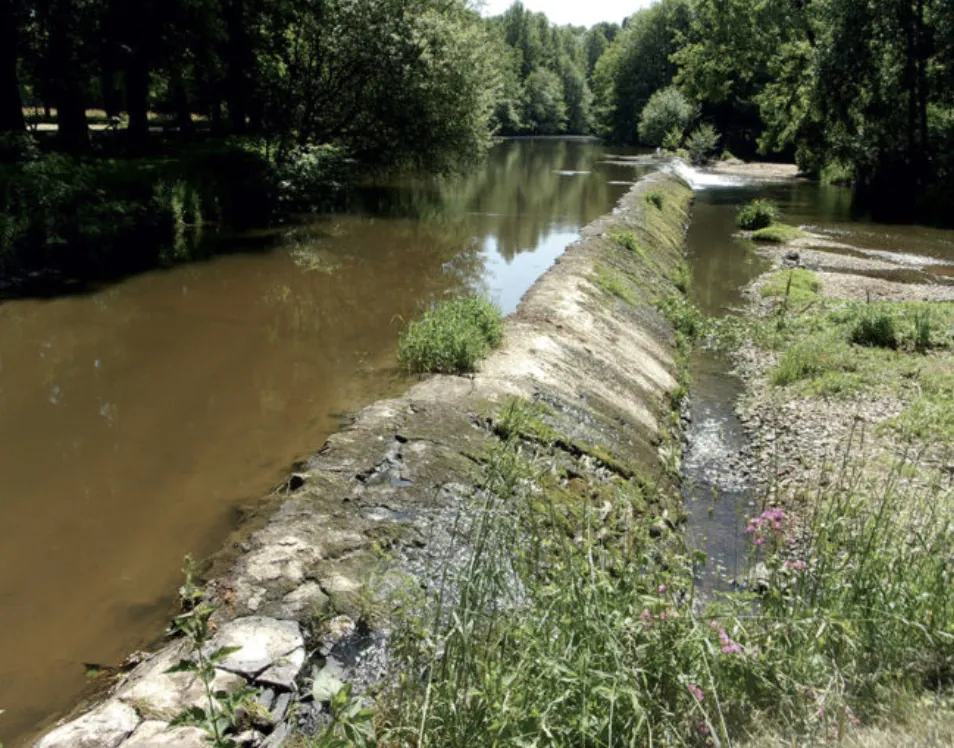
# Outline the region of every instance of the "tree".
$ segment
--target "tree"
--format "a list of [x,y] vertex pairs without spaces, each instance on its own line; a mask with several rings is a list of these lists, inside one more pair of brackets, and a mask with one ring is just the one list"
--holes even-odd
[[676,87],[671,86],[654,93],[642,111],[638,130],[640,143],[653,147],[661,146],[664,139],[671,133],[677,132],[681,138],[686,132],[697,114],[696,109]]
[[664,0],[657,4],[630,17],[625,25],[625,29],[617,36],[594,68],[593,83],[597,132],[615,141],[629,143],[635,142],[640,114],[654,92],[669,85],[678,71],[671,59],[689,25],[689,0]]
[[15,132],[24,130],[24,122],[17,69],[20,31],[25,21],[25,11],[20,0],[0,0],[0,132]]
[[567,123],[567,108],[565,103],[562,83],[559,77],[551,71],[539,68],[530,74],[526,81],[526,105],[524,119],[529,129],[536,134],[555,134],[564,130]]

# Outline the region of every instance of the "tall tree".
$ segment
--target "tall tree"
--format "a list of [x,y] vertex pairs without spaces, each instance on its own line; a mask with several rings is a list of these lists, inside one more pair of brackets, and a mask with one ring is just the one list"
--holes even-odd
[[18,73],[18,56],[20,31],[25,19],[25,11],[20,0],[0,0],[0,132],[12,132],[23,131],[25,126],[23,115]]

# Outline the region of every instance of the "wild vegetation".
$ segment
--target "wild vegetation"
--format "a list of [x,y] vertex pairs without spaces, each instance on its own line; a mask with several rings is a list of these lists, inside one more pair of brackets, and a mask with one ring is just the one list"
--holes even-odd
[[501,312],[493,303],[479,296],[442,302],[425,311],[419,319],[411,321],[401,335],[398,348],[399,363],[411,373],[465,373],[474,371],[478,362],[501,343],[503,334]]
[[[785,510],[763,506],[749,519],[750,554],[768,569],[763,589],[703,600],[696,594],[695,573],[706,558],[683,547],[677,534],[661,538],[646,508],[665,500],[651,481],[615,477],[599,487],[568,484],[554,468],[555,435],[543,406],[517,401],[499,413],[494,428],[501,438],[480,461],[480,492],[468,530],[455,550],[466,559],[458,575],[446,574],[444,585],[396,618],[394,657],[401,679],[378,698],[375,716],[358,745],[525,745],[544,740],[549,745],[732,745],[776,738],[797,744],[840,737],[860,724],[896,718],[927,686],[949,678],[954,611],[948,582],[949,557],[935,549],[951,547],[954,497],[936,487],[915,497],[852,472],[835,473],[824,486],[804,487],[815,494],[814,511],[799,529]],[[347,720],[337,720],[311,745],[337,745],[346,733]]]

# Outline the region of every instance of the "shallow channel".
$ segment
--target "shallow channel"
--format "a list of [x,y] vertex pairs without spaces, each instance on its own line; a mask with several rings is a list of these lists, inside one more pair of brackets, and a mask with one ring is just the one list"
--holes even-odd
[[206,557],[218,550],[244,514],[284,478],[293,462],[319,447],[350,413],[377,399],[399,394],[409,383],[396,369],[395,347],[401,323],[430,302],[469,287],[488,294],[510,313],[526,290],[590,221],[611,210],[641,170],[613,160],[602,146],[586,141],[540,139],[501,142],[473,175],[455,180],[419,179],[355,190],[348,211],[264,232],[217,239],[230,252],[209,261],[145,274],[88,294],[44,300],[25,299],[0,303],[0,710],[0,742],[17,747],[42,724],[69,708],[88,686],[83,663],[113,665],[160,637],[171,612],[184,554]]
[[[849,189],[806,182],[762,183],[695,172],[686,174],[696,189],[696,200],[687,239],[688,261],[693,273],[692,299],[706,315],[728,315],[743,305],[742,287],[770,268],[770,263],[759,255],[753,243],[736,235],[735,216],[741,205],[755,198],[770,198],[779,204],[784,222],[805,228],[824,242],[837,243],[841,252],[876,259],[888,256],[926,267],[917,280],[944,282],[954,260],[954,232],[918,226],[877,224],[852,218]],[[732,374],[729,360],[707,350],[697,350],[693,358],[690,415],[683,466],[684,494],[690,514],[687,530],[694,546],[708,555],[708,564],[697,579],[703,593],[725,590],[745,572],[750,546],[744,531],[747,516],[758,512],[759,496],[751,476],[746,474],[740,455],[747,437],[733,407],[743,387]]]

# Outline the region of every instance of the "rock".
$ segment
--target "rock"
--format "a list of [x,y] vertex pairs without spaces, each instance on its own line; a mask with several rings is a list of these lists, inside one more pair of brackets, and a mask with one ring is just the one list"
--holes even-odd
[[274,723],[278,723],[283,720],[291,699],[291,694],[285,693],[278,696],[271,712]]
[[286,743],[290,731],[288,726],[285,724],[279,724],[276,728],[262,743],[262,748],[278,748]]
[[264,735],[256,730],[245,730],[234,737],[233,739],[235,743],[241,746],[246,746],[253,747],[261,745],[264,737]]
[[304,641],[298,623],[257,616],[236,619],[223,625],[206,649],[207,654],[223,647],[239,647],[236,651],[217,663],[218,667],[272,685],[290,689],[305,659]]
[[139,726],[141,720],[135,709],[113,698],[80,717],[59,727],[46,735],[35,744],[35,748],[115,748]]
[[258,703],[266,710],[270,710],[275,698],[275,691],[269,688],[262,691],[257,697]]
[[322,610],[327,606],[329,599],[315,581],[309,580],[282,598],[282,611],[289,619],[298,619],[304,614]]
[[323,656],[327,656],[335,646],[341,641],[352,635],[356,629],[356,624],[351,618],[345,615],[340,615],[331,619],[324,624],[318,636],[319,651]]
[[[195,705],[206,709],[207,698],[204,684],[191,672],[167,673],[169,669],[188,656],[190,651],[184,642],[178,642],[163,649],[132,672],[117,692],[117,697],[124,702],[149,715],[169,720]],[[212,685],[214,690],[232,693],[246,685],[246,680],[238,675],[218,668]]]
[[184,726],[170,728],[166,722],[155,720],[147,720],[141,724],[129,738],[122,744],[122,748],[149,748],[165,746],[173,746],[177,748],[209,748],[209,735],[198,727]]

